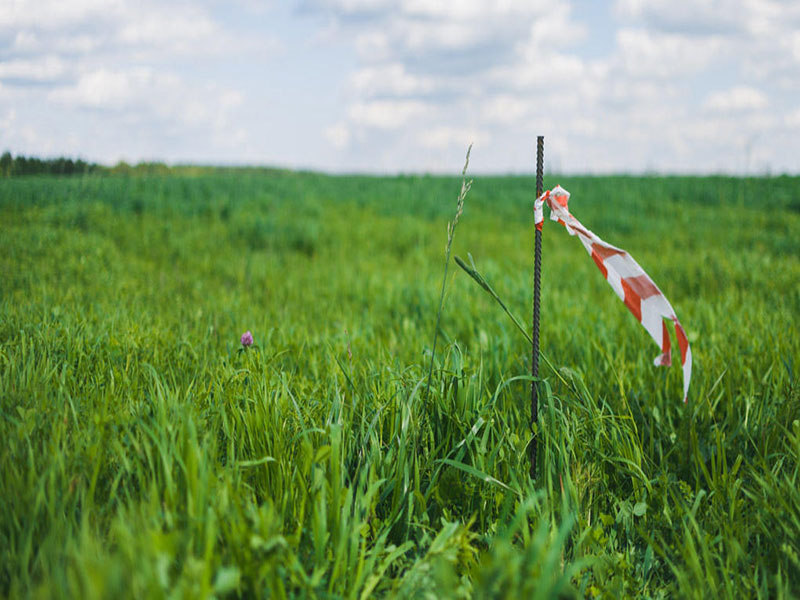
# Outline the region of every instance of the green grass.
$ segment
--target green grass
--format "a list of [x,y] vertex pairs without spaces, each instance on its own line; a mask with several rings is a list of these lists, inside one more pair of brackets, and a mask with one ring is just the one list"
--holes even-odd
[[[607,285],[578,242],[553,223],[544,230],[542,348],[561,376],[542,365],[539,480],[532,484],[527,475],[529,345],[508,317],[460,268],[450,268],[427,413],[423,403],[441,283],[447,222],[452,218],[461,179],[422,177],[337,177],[276,171],[199,170],[143,177],[31,178],[0,180],[0,595],[11,597],[507,597],[795,597],[800,595],[800,334],[800,180],[796,178],[548,178],[572,191],[571,211],[603,238],[628,250],[664,290],[689,334],[695,365],[688,405],[681,402],[681,368],[655,369],[650,362],[658,350]],[[477,176],[466,202],[452,254],[473,257],[479,270],[514,314],[529,323],[532,280],[532,178]],[[242,352],[238,337],[249,328],[257,345]]]

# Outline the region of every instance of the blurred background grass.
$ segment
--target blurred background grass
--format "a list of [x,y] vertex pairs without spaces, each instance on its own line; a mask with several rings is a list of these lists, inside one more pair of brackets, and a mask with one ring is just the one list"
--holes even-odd
[[[681,370],[651,367],[658,350],[610,289],[580,245],[555,224],[544,229],[542,349],[560,371],[561,379],[543,366],[548,388],[541,404],[541,477],[533,486],[527,478],[529,346],[490,298],[453,264],[448,282],[429,413],[420,403],[438,304],[447,221],[453,215],[460,179],[423,176],[371,177],[245,169],[179,169],[167,174],[128,176],[28,177],[0,180],[0,406],[3,443],[0,447],[0,590],[7,596],[198,596],[435,597],[670,596],[791,597],[800,587],[800,399],[797,386],[800,300],[800,178],[546,177],[546,188],[559,183],[572,192],[571,211],[601,237],[629,251],[666,293],[690,336],[695,364],[688,405],[680,403]],[[524,177],[476,177],[455,239],[453,254],[472,255],[479,269],[518,317],[530,321],[533,179]],[[257,345],[242,353],[238,336],[251,329]]]

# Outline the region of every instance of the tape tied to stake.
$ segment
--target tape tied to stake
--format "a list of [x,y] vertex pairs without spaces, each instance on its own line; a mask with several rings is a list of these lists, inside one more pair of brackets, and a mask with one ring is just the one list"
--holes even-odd
[[644,270],[627,251],[607,243],[577,220],[568,210],[570,195],[565,189],[557,186],[537,198],[534,205],[535,223],[537,230],[542,230],[544,219],[543,209],[545,202],[550,209],[550,219],[563,225],[570,235],[577,236],[613,290],[661,349],[661,353],[654,360],[655,366],[669,366],[671,362],[671,343],[666,324],[666,320],[674,322],[683,371],[683,401],[687,401],[692,369],[692,355],[687,335],[667,298]]
[[536,199],[534,205],[534,218],[535,226],[537,230],[542,231],[543,227],[544,219],[544,213],[543,208],[545,200],[549,197],[550,191],[548,190]]

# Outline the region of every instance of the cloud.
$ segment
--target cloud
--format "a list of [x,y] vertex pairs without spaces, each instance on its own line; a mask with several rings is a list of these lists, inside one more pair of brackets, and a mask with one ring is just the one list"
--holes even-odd
[[[398,153],[390,164],[402,163],[401,152],[420,169],[442,164],[437,155],[474,137],[481,156],[489,157],[488,169],[530,169],[529,143],[538,132],[547,135],[550,154],[563,169],[585,171],[666,169],[683,171],[741,169],[741,149],[752,139],[766,139],[781,128],[792,90],[799,89],[800,11],[789,3],[748,0],[703,0],[689,3],[678,0],[619,0],[604,21],[595,23],[564,2],[398,0],[393,2],[362,2],[351,0],[308,0],[306,10],[326,15],[341,39],[350,39],[358,62],[343,91],[349,106],[343,124],[360,142],[349,147],[353,153],[377,143]],[[788,153],[777,148],[764,150],[764,156],[786,166]],[[609,39],[601,52],[588,52],[586,44],[595,43],[600,35]]]
[[160,76],[145,68],[138,68],[127,72],[101,69],[85,73],[74,84],[60,88],[50,93],[49,100],[75,108],[95,108],[120,111],[133,109],[150,98],[156,99],[166,89],[175,87],[177,83],[175,78]]
[[628,75],[650,79],[668,79],[685,76],[704,70],[718,56],[722,46],[722,42],[714,37],[702,38],[685,34],[656,32],[643,29],[624,29],[617,31],[617,44],[619,65]]
[[517,96],[512,94],[504,93],[487,98],[483,105],[482,112],[487,122],[509,125],[518,122],[532,112],[534,102],[530,100],[526,100]]
[[432,93],[439,87],[435,78],[422,75],[416,75],[409,73],[405,65],[401,63],[389,63],[377,66],[368,66],[359,70],[350,77],[350,85],[353,92],[359,96],[370,97],[403,97],[425,95]]
[[707,109],[720,112],[729,112],[749,110],[756,110],[766,108],[769,104],[767,96],[761,91],[752,87],[742,86],[737,86],[729,89],[712,93],[707,98],[704,105]]
[[34,28],[49,31],[60,30],[88,20],[96,20],[119,12],[125,5],[118,0],[72,0],[68,2],[62,2],[58,0],[5,0],[0,7],[0,28]]
[[5,37],[14,39],[6,50],[13,55],[26,55],[48,53],[83,56],[100,52],[132,53],[138,60],[162,58],[166,56],[209,56],[215,54],[228,54],[231,48],[241,48],[243,43],[250,44],[252,51],[270,49],[270,41],[244,40],[228,31],[203,10],[190,4],[126,0],[72,0],[65,2],[58,0],[6,0],[0,7],[0,40]]
[[188,84],[175,74],[160,72],[147,68],[139,67],[125,70],[111,70],[102,68],[85,73],[72,85],[59,88],[49,94],[49,101],[74,109],[97,110],[120,114],[127,120],[149,120],[156,119],[172,125],[179,124],[210,129],[218,132],[228,127],[232,113],[243,101],[242,93],[232,90],[222,89],[213,84],[195,85]]
[[4,130],[8,130],[14,123],[16,119],[16,111],[10,108],[4,115],[0,116],[0,127]]
[[368,126],[380,129],[391,130],[396,130],[407,124],[410,120],[422,117],[429,111],[429,106],[423,102],[414,100],[373,100],[375,101],[360,102],[352,105],[349,110],[349,117],[355,124]]
[[[376,135],[382,136],[385,147],[418,154],[410,164],[419,169],[435,168],[441,162],[428,151],[443,151],[449,146],[464,147],[468,142],[489,143],[493,127],[513,127],[541,107],[541,98],[531,98],[530,92],[546,88],[544,77],[580,77],[590,70],[581,59],[559,52],[583,36],[585,28],[570,20],[570,10],[553,1],[521,2],[502,0],[492,2],[471,0],[459,3],[409,0],[394,2],[307,1],[304,8],[332,17],[339,38],[351,38],[359,63],[347,80],[344,94],[348,104],[345,121],[330,126],[329,140],[335,131],[348,131],[356,143],[350,146],[354,152],[376,142]],[[397,158],[385,161],[397,165]]]
[[133,144],[145,149],[145,158],[162,155],[164,147],[185,143],[184,153],[192,155],[200,148],[230,148],[245,143],[249,131],[236,117],[245,101],[244,91],[225,77],[217,84],[216,74],[207,78],[198,66],[225,65],[237,60],[268,60],[276,52],[277,42],[269,35],[257,35],[233,29],[202,4],[125,0],[7,0],[0,4],[0,112],[13,109],[18,121],[4,131],[5,143],[30,152],[32,145],[45,151],[91,151],[107,133],[106,148],[111,148],[113,161]]
[[220,157],[231,162],[254,160],[314,168],[449,171],[460,168],[465,145],[474,140],[474,171],[531,171],[535,135],[546,135],[548,169],[588,172],[660,170],[696,171],[741,169],[770,163],[775,170],[800,170],[794,146],[800,86],[800,4],[773,0],[619,0],[613,4],[543,0],[312,0],[251,6],[252,0],[238,2],[155,0],[6,0],[0,3],[0,124],[10,149],[66,151],[86,148],[100,156]]
[[785,120],[785,124],[790,128],[796,129],[800,129],[800,106],[787,115]]
[[640,22],[650,30],[668,33],[703,36],[741,33],[746,30],[758,13],[757,3],[739,0],[699,0],[692,2],[682,2],[674,0],[618,0],[614,6],[615,13],[623,21],[628,20]]
[[482,144],[488,142],[489,136],[485,131],[481,131],[456,127],[443,126],[428,130],[424,130],[419,133],[419,141],[423,147],[444,150],[452,148],[464,148],[473,143]]
[[71,71],[66,62],[57,55],[45,55],[40,57],[0,61],[0,81],[5,81],[15,85],[23,85],[49,83],[54,83],[64,79]]
[[515,44],[526,35],[532,18],[543,15],[557,3],[549,0],[524,2],[503,0],[491,2],[485,0],[457,2],[402,0],[395,2],[369,2],[349,0],[313,0],[305,3],[306,10],[323,12],[331,16],[342,30],[353,34],[359,57],[366,64],[395,60],[414,67],[418,70],[437,73],[473,71],[489,67],[498,56],[509,56],[513,53]]
[[350,143],[351,137],[351,133],[346,123],[340,121],[333,125],[325,129],[324,136],[332,146],[338,150],[346,148]]

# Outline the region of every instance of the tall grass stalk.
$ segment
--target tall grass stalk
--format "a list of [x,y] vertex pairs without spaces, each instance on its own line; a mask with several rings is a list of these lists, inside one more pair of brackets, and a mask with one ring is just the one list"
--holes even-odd
[[424,398],[424,405],[427,414],[429,396],[435,358],[436,348],[443,307],[451,250],[456,228],[460,217],[463,213],[464,201],[473,183],[472,179],[466,181],[466,176],[472,144],[470,144],[467,151],[465,162],[462,172],[462,176],[461,189],[457,199],[456,213],[452,221],[447,224],[447,241],[445,251],[445,262],[439,303],[431,351],[431,357]]
[[[501,308],[511,320],[517,329],[531,345],[533,339],[524,328],[518,318],[509,309],[506,304],[488,282],[477,270],[470,254],[469,256],[472,266],[468,266],[458,255],[455,258],[456,263],[483,289],[498,303]],[[565,385],[569,385],[550,360],[540,349],[538,353],[552,371]]]

